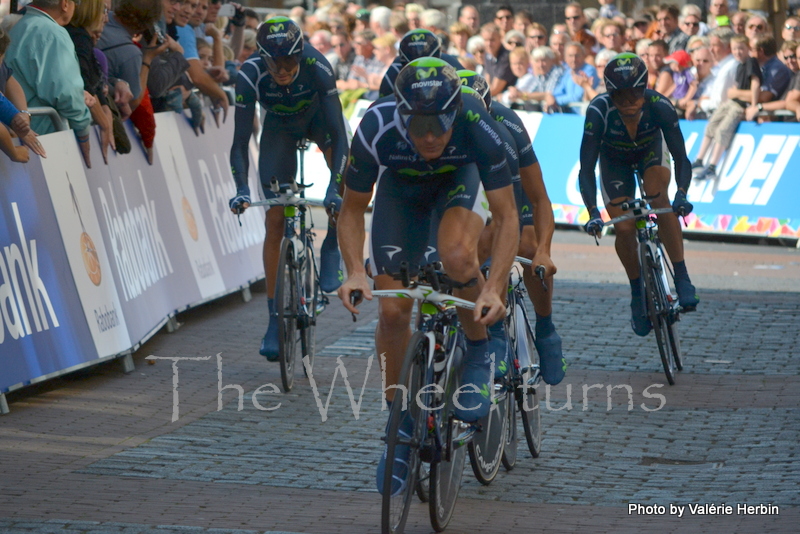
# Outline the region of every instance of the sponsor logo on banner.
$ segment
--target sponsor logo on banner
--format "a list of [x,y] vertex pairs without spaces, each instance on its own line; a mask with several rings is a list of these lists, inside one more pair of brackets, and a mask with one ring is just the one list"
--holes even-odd
[[[129,349],[131,344],[113,277],[104,275],[111,272],[107,251],[101,239],[100,224],[92,200],[81,157],[75,148],[74,137],[69,131],[42,136],[49,157],[41,162],[62,240],[87,323],[99,357],[114,355]],[[127,223],[135,227],[136,221],[132,220]],[[138,241],[138,236],[131,236]]]
[[10,337],[14,340],[50,329],[51,323],[54,328],[59,327],[59,321],[54,309],[47,289],[39,273],[38,249],[35,238],[28,240],[20,217],[18,204],[12,201],[11,206],[14,218],[18,240],[0,244],[0,346],[5,340],[5,331],[8,330]]

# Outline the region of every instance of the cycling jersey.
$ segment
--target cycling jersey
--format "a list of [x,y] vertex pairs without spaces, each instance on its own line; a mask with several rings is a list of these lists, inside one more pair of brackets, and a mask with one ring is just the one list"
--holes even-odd
[[[394,94],[394,83],[400,71],[406,65],[398,60],[395,60],[389,67],[383,78],[379,91],[379,96],[380,98],[392,95]],[[458,70],[465,68],[459,62],[457,57],[449,54],[442,54],[440,58]]]
[[[680,130],[677,113],[669,100],[657,92],[647,89],[635,139],[631,139],[629,133],[608,93],[599,95],[591,101],[587,110],[580,154],[580,166],[579,183],[582,197],[587,208],[596,207],[597,185],[595,175],[595,166],[601,153],[601,176],[605,184],[615,183],[614,187],[628,196],[632,195],[634,186],[632,166],[638,166],[640,172],[656,164],[665,165],[666,155],[662,145],[665,143],[675,162],[675,174],[678,188],[687,191],[691,181],[691,165],[686,154],[683,136]],[[603,166],[609,171],[604,173]]]
[[477,99],[466,97],[453,125],[451,139],[439,159],[427,162],[417,154],[398,115],[394,97],[379,100],[368,110],[354,135],[346,177],[347,189],[364,193],[371,192],[377,181],[371,233],[371,258],[373,273],[398,272],[400,261],[406,261],[411,265],[419,265],[426,251],[434,251],[430,234],[448,208],[463,207],[476,213],[485,220],[488,206],[483,189],[490,191],[511,185],[512,170],[508,160],[518,167],[513,140],[508,132],[503,132]]
[[234,178],[238,190],[246,186],[249,163],[248,154],[249,139],[252,133],[257,101],[265,111],[259,167],[262,185],[267,186],[271,177],[276,176],[281,180],[294,178],[296,171],[296,141],[304,137],[311,139],[323,150],[333,147],[331,180],[339,180],[343,174],[348,152],[346,131],[333,70],[325,57],[310,45],[306,44],[301,57],[298,75],[288,86],[281,86],[275,83],[259,55],[255,53],[241,66],[236,83],[235,133],[230,158]]

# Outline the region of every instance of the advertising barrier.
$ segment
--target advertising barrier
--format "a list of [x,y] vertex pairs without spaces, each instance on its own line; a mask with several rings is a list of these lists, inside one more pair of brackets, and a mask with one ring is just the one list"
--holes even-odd
[[[0,215],[3,223],[0,230],[0,394],[132,350],[178,311],[237,290],[263,276],[262,247],[264,236],[264,208],[249,209],[241,218],[241,227],[226,205],[235,190],[228,160],[234,120],[219,125],[208,124],[205,135],[196,136],[184,116],[171,113],[156,114],[157,130],[154,164],[148,165],[143,150],[135,143],[131,154],[120,155],[110,152],[105,166],[96,136],[91,138],[92,169],[85,167],[71,130],[39,137],[49,156],[44,160],[35,156],[24,166],[0,157]],[[257,192],[255,166],[251,161],[250,189]],[[132,140],[138,139],[136,132],[129,131]]]

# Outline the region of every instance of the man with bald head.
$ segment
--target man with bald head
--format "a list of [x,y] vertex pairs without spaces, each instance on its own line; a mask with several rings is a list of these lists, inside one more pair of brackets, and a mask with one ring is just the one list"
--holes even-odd
[[473,5],[465,4],[460,7],[458,17],[458,21],[466,25],[474,36],[480,31],[480,16],[478,11]]

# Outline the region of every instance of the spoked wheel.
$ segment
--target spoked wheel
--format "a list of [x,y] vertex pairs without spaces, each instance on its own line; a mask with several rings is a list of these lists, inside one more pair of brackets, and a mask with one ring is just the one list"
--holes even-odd
[[645,294],[647,301],[648,316],[654,330],[665,374],[670,385],[675,385],[676,368],[669,330],[669,305],[666,298],[667,287],[664,289],[658,262],[652,255],[652,250],[648,247],[643,247],[642,269],[644,273]]
[[303,324],[301,328],[301,340],[303,356],[308,358],[307,365],[303,365],[305,376],[309,376],[309,369],[313,370],[316,342],[315,332],[317,309],[321,296],[321,291],[319,287],[319,281],[316,263],[310,238],[306,243],[306,256],[304,261],[305,265],[302,273],[303,293],[302,299],[303,303]]
[[416,487],[416,492],[418,497],[421,502],[425,503],[429,502],[430,496],[430,464],[422,462],[420,462]]
[[[517,438],[517,409],[515,399],[511,396],[506,403],[506,415],[507,419],[506,430],[506,437],[503,448],[502,463],[506,470],[511,471],[516,464],[518,447]],[[513,395],[511,392],[507,395]]]
[[294,368],[298,336],[297,322],[298,296],[296,269],[294,262],[293,251],[294,247],[290,240],[284,239],[281,245],[275,294],[275,305],[277,314],[279,343],[279,357],[283,391],[288,392],[292,389],[294,380]]
[[443,408],[435,415],[434,420],[437,426],[436,430],[440,440],[442,450],[433,452],[438,455],[433,459],[430,468],[430,493],[429,508],[431,524],[437,532],[442,532],[448,524],[452,516],[460,489],[467,453],[467,449],[460,438],[463,434],[467,425],[456,420],[451,415],[454,409],[452,398],[460,384],[458,376],[463,353],[460,347],[456,346],[454,355],[450,363],[450,367],[445,370],[444,383]]
[[476,433],[468,447],[471,466],[476,478],[481,484],[488,485],[494,480],[502,463],[503,447],[507,438],[506,433],[508,421],[507,413],[509,398],[500,385],[495,385],[494,397],[489,414],[479,421],[480,431]]
[[[413,495],[416,490],[421,461],[419,451],[424,435],[427,419],[417,403],[417,394],[424,384],[427,358],[428,338],[418,331],[411,338],[400,375],[399,384],[407,388],[408,395],[404,401],[401,395],[396,393],[391,409],[386,439],[386,467],[382,487],[382,507],[381,522],[383,534],[403,533]],[[406,464],[407,476],[403,482],[394,477],[395,460]],[[402,426],[408,429],[408,417],[413,421],[411,437],[400,432]],[[403,392],[402,388],[397,388],[396,392]]]
[[515,399],[522,421],[528,448],[533,458],[538,458],[541,451],[541,415],[539,397],[537,386],[540,380],[539,375],[539,356],[535,349],[533,334],[527,319],[527,313],[522,302],[517,302],[514,309],[515,333],[515,348],[517,357],[520,364],[520,383],[515,390]]

